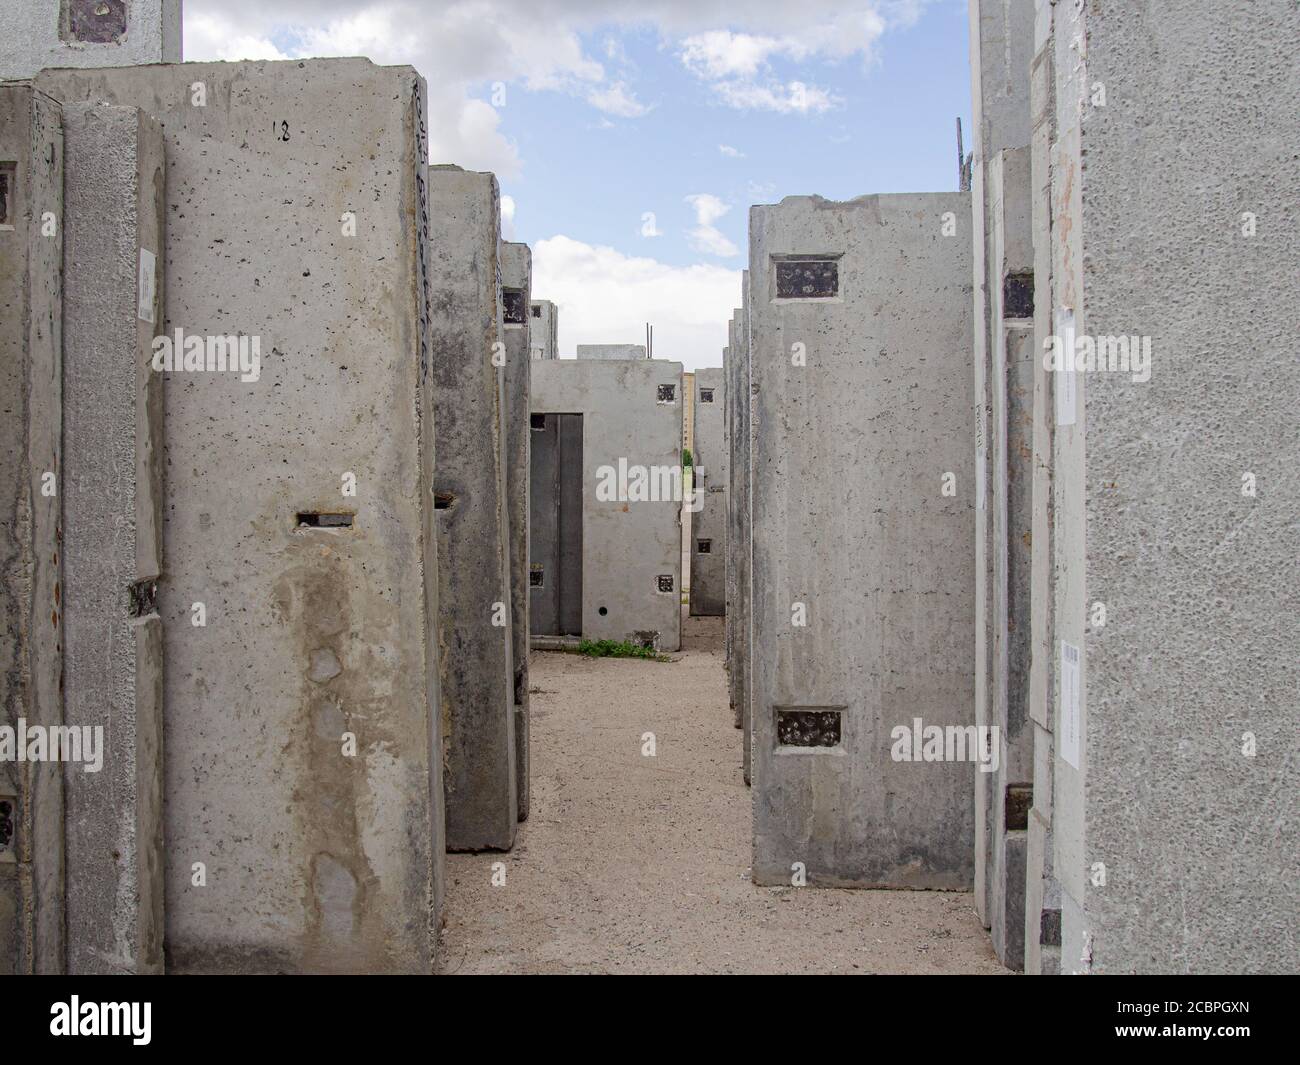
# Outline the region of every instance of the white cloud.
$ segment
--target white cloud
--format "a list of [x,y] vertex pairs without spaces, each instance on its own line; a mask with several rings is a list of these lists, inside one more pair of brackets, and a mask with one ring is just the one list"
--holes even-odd
[[282,60],[288,58],[269,39],[239,33],[231,21],[217,14],[186,12],[184,22],[184,59],[237,60],[241,59],[260,60]]
[[500,210],[502,229],[502,239],[512,242],[515,238],[514,222],[516,211],[516,202],[512,196],[503,194],[500,198]]
[[745,154],[732,146],[724,144],[718,146],[721,154],[730,158],[746,158]]
[[623,82],[616,82],[602,89],[590,91],[587,96],[587,101],[603,112],[629,118],[639,117],[647,113],[651,109],[642,104],[631,95]]
[[728,318],[740,299],[741,271],[704,263],[678,268],[647,257],[629,257],[612,248],[588,244],[562,235],[539,241],[533,248],[533,289],[537,296],[559,304],[560,349],[568,354],[580,343],[643,342],[645,322],[655,327],[655,356],[684,362],[689,369],[720,365]]
[[749,82],[721,82],[714,86],[719,98],[729,106],[739,109],[759,109],[788,114],[821,113],[839,105],[842,101],[821,89],[798,81],[793,81],[784,86],[777,84],[762,86]]
[[697,225],[687,232],[688,243],[696,251],[721,257],[732,257],[739,254],[739,248],[712,224],[731,210],[730,206],[713,194],[701,193],[685,197],[695,210]]

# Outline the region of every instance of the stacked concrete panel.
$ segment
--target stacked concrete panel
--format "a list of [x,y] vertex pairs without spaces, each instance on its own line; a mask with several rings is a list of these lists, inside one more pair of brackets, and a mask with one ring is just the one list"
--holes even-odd
[[507,850],[514,844],[519,811],[516,765],[514,678],[511,623],[510,536],[506,383],[508,356],[501,295],[499,187],[493,174],[469,172],[453,165],[429,168],[432,374],[436,390],[437,462],[435,480],[439,544],[440,614],[439,627],[442,722],[447,747],[446,796],[447,847],[451,850]]
[[973,720],[974,463],[973,458],[970,198],[956,193],[869,196],[842,203],[803,197],[751,208],[748,332],[752,342],[752,725],[755,883],[969,889],[973,879],[973,762],[979,755]]
[[26,86],[0,87],[0,406],[6,414],[0,420],[0,650],[0,725],[8,739],[0,765],[0,973],[61,972],[65,957],[64,803],[62,769],[58,761],[18,761],[23,728],[47,730],[62,725],[63,616],[60,535],[63,470],[61,466],[62,346],[63,135],[61,109],[53,99]]
[[506,363],[504,369],[508,490],[511,620],[516,781],[518,820],[526,820],[529,802],[528,693],[529,618],[528,545],[530,438],[530,332],[531,252],[526,244],[503,243],[501,251]]
[[727,513],[728,459],[726,454],[724,369],[709,367],[684,376],[691,380],[694,391],[693,468],[694,503],[699,507],[691,515],[690,573],[690,615],[695,616],[716,616],[725,614],[725,566],[727,554]]
[[61,67],[116,67],[143,64],[180,63],[182,55],[182,0],[6,0],[6,27],[0,39],[0,80],[30,78],[42,69]]
[[[1053,869],[1061,888],[1063,972],[1289,972],[1300,966],[1293,916],[1300,908],[1293,849],[1300,823],[1295,707],[1300,675],[1294,636],[1300,579],[1293,557],[1300,427],[1294,341],[1300,322],[1294,295],[1294,252],[1300,233],[1294,202],[1293,118],[1300,108],[1300,74],[1293,57],[1300,16],[1292,3],[1272,1],[1237,7],[1229,20],[1213,5],[1181,1],[1157,18],[1136,5],[1055,5],[1055,136],[1051,151],[1053,426],[1051,457],[1054,513]],[[1206,84],[1250,85],[1259,91],[1189,94],[1184,72],[1194,66]]]
[[163,632],[154,597],[162,568],[162,377],[152,371],[152,340],[163,318],[164,142],[159,124],[134,108],[74,103],[64,109],[65,143],[64,464],[63,523],[65,647],[65,724],[100,731],[99,769],[69,763],[65,766],[68,970],[75,973],[160,973],[163,969]]
[[1036,0],[1033,59],[1031,65],[1031,222],[1034,257],[1034,324],[1031,555],[1030,599],[1031,651],[1029,710],[1033,733],[1034,771],[1031,806],[1028,817],[1025,902],[1024,969],[1031,975],[1052,975],[1060,972],[1060,888],[1054,872],[1054,845],[1051,826],[1053,797],[1055,648],[1053,592],[1055,524],[1051,474],[1052,439],[1055,427],[1053,374],[1046,369],[1042,357],[1054,328],[1052,268],[1052,156],[1056,135],[1053,6],[1048,0]]
[[647,358],[647,350],[644,345],[626,344],[578,344],[576,348],[577,359],[604,360],[618,360],[641,359]]
[[558,309],[554,303],[548,300],[532,300],[530,304],[530,321],[529,325],[530,355],[531,359],[554,359],[558,357]]
[[171,369],[163,355],[167,499],[162,534],[168,568],[157,588],[164,633],[166,956],[169,971],[428,971],[435,943],[441,822],[435,677],[427,625],[436,553],[424,497],[429,494],[431,364],[424,271],[423,80],[410,68],[378,68],[363,59],[44,72],[36,85],[56,98],[141,107],[165,129],[167,219],[164,312],[158,334],[178,348]]
[[1032,780],[1032,739],[1027,714],[1029,671],[1029,490],[1031,471],[1033,262],[1029,223],[1029,72],[1034,0],[973,0],[970,41],[975,142],[971,166],[974,279],[974,382],[976,405],[976,550],[975,717],[977,726],[996,729],[1000,750],[996,771],[976,776],[976,905],[1002,961],[1014,969],[1023,967],[1024,871],[1027,814]]
[[[672,652],[680,648],[682,471],[680,464],[682,364],[650,359],[613,361],[580,359],[532,362],[532,407],[534,419],[554,415],[581,415],[581,636],[585,639],[627,641]],[[533,529],[538,527],[538,512],[556,507],[559,501],[545,496],[537,485],[534,494]]]

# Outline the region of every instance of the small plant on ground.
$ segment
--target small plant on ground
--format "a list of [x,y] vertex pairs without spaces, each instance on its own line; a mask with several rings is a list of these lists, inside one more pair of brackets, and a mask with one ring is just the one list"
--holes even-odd
[[584,639],[578,645],[578,653],[594,658],[601,657],[636,658],[666,662],[671,660],[665,655],[661,654],[652,647],[644,646],[626,641],[600,640],[593,641]]

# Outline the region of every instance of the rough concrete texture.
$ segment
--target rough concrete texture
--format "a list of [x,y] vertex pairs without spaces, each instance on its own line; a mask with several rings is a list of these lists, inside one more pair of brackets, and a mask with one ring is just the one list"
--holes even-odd
[[64,496],[65,724],[102,730],[101,770],[93,773],[76,764],[65,765],[68,969],[72,973],[160,973],[163,969],[163,625],[153,602],[162,564],[162,377],[151,370],[152,341],[163,314],[163,280],[160,273],[165,204],[164,149],[161,127],[135,108],[74,103],[65,108]]
[[114,67],[159,63],[180,63],[182,58],[182,0],[111,0],[107,4],[92,0],[6,0],[4,35],[0,36],[0,80],[30,78],[42,69],[57,67]]
[[1027,845],[1027,810],[1032,801],[1033,765],[1033,733],[1028,711],[1031,649],[1030,596],[1032,517],[1032,470],[1034,367],[1032,284],[1033,252],[1030,215],[1030,152],[1028,147],[1000,152],[988,169],[987,200],[992,226],[990,234],[991,259],[998,271],[991,292],[991,321],[997,323],[990,387],[994,476],[988,487],[987,504],[994,508],[994,679],[991,723],[999,728],[1000,755],[996,772],[976,775],[989,778],[994,797],[990,852],[990,926],[996,954],[1009,968],[1023,969],[1024,941],[1025,850]]
[[1025,973],[1050,976],[1060,971],[1060,892],[1053,868],[1054,845],[1051,832],[1054,752],[1052,738],[1054,704],[1050,694],[1054,683],[1056,638],[1054,634],[1052,580],[1054,569],[1054,511],[1051,480],[1052,438],[1055,424],[1053,378],[1040,357],[1054,328],[1052,269],[1052,146],[1056,138],[1053,24],[1054,4],[1049,0],[1037,0],[1034,31],[1034,56],[1031,66],[1031,223],[1034,252],[1034,320],[1032,480],[1030,609],[1031,628],[1029,706],[1034,748],[1033,802],[1028,819],[1025,903]]
[[614,360],[641,359],[647,358],[647,350],[644,345],[626,344],[581,344],[576,346],[577,359]]
[[[1027,598],[1023,630],[1014,630],[1015,619],[1008,618],[1005,527],[1008,469],[1005,458],[1007,415],[1005,403],[999,406],[999,364],[1005,353],[1004,326],[993,311],[1009,270],[994,254],[995,218],[989,172],[1003,150],[1027,146],[1030,138],[1029,69],[1033,38],[1033,0],[972,0],[969,6],[972,113],[974,128],[971,169],[974,282],[974,381],[976,437],[975,706],[975,723],[1005,729],[1008,658],[1005,645],[1009,631],[1028,632]],[[976,775],[976,900],[985,925],[1004,924],[1006,900],[993,887],[1004,878],[994,854],[1005,845],[996,827],[1004,794],[1002,770],[995,774]],[[1025,762],[1029,761],[1027,743],[1021,742]],[[1022,270],[1032,267],[1028,254]]]
[[[721,666],[721,618],[686,619],[682,653],[670,664],[540,652],[533,657],[535,807],[507,864],[505,885],[493,886],[493,856],[452,855],[447,927],[438,958],[442,973],[1003,973],[975,916],[970,894],[755,888],[749,877],[750,796],[736,773],[735,732],[726,719],[726,682]],[[641,754],[645,732],[655,733],[655,757]]]
[[[165,658],[166,958],[169,971],[428,971],[434,943],[438,820],[431,754],[439,748],[422,591],[435,569],[434,540],[423,521],[421,465],[428,460],[416,408],[426,400],[428,354],[421,263],[424,86],[416,71],[350,60],[204,64],[42,73],[37,84],[61,98],[137,105],[163,123],[167,155],[166,326],[193,335],[260,337],[261,373],[254,382],[230,372],[169,372],[164,377],[166,506],[163,533],[167,571],[158,589]],[[193,105],[195,82],[205,85],[206,107]],[[329,526],[330,515],[351,515],[351,526]]]
[[508,355],[502,317],[499,188],[493,174],[469,172],[452,165],[429,168],[431,222],[429,248],[437,454],[435,493],[438,503],[442,725],[446,741],[447,847],[451,850],[509,849],[514,841],[518,818],[510,581],[506,379],[499,354]]
[[[503,372],[506,397],[506,467],[508,494],[512,655],[516,782],[518,820],[527,819],[529,798],[528,738],[529,564],[530,370],[531,316],[525,312],[522,323],[505,323],[506,364]],[[531,252],[526,244],[503,242],[501,249],[502,286],[520,294],[520,306],[525,309],[531,306]]]
[[532,359],[554,359],[558,357],[558,309],[554,303],[548,300],[531,300],[530,305],[530,321],[529,325],[530,355]]
[[[759,884],[787,884],[800,873],[813,885],[970,889],[973,881],[973,743],[933,761],[902,761],[895,728],[973,726],[974,499],[970,199],[967,193],[867,196],[843,203],[802,196],[750,209],[750,263],[753,412],[752,490],[754,879]],[[808,298],[803,267],[789,267],[788,258],[833,257],[835,285],[819,267],[812,288],[826,297]],[[793,297],[781,296],[783,273],[797,271]]]
[[[535,414],[581,414],[583,424],[582,637],[654,644],[662,651],[677,651],[680,643],[681,555],[681,363],[647,359],[612,362],[580,359],[532,362],[532,409]],[[597,496],[602,486],[608,489],[608,499]],[[671,386],[673,399],[662,398]],[[638,484],[648,490],[641,499]]]
[[[0,424],[0,576],[0,725],[59,726],[62,722],[62,617],[59,529],[61,519],[63,143],[62,119],[58,103],[26,86],[0,87],[0,161],[11,162],[0,174],[5,190],[4,215],[0,220],[0,403]],[[65,923],[62,768],[58,763],[0,762],[0,973],[61,972],[65,957]]]
[[743,646],[743,671],[739,689],[738,724],[742,731],[743,760],[742,771],[744,781],[748,784],[752,781],[753,726],[753,671],[754,638],[752,566],[753,553],[752,530],[752,503],[754,418],[753,369],[751,356],[750,311],[751,296],[749,274],[747,270],[742,272],[742,306],[736,309],[734,340],[741,368],[743,451],[743,497],[741,515],[741,578],[738,586],[741,616],[741,638]]
[[690,561],[690,612],[692,616],[717,616],[725,613],[725,566],[727,554],[727,503],[728,465],[725,434],[725,392],[724,369],[706,368],[686,376],[692,378],[695,397],[693,439],[693,489],[701,509],[692,515],[692,530],[688,546]]
[[[1062,886],[1062,970],[1097,972],[1294,972],[1300,965],[1294,917],[1300,906],[1293,847],[1300,826],[1295,699],[1300,677],[1294,637],[1300,582],[1293,554],[1300,424],[1296,417],[1294,251],[1300,236],[1294,193],[1294,117],[1300,108],[1300,68],[1293,62],[1300,12],[1283,0],[1238,6],[1227,20],[1215,6],[1184,1],[1165,5],[1158,20],[1134,5],[1056,6],[1053,268],[1057,315],[1073,311],[1075,337],[1132,336],[1151,339],[1150,379],[1143,383],[1124,372],[1077,372],[1056,382],[1063,413],[1053,436],[1056,531],[1055,620],[1058,640],[1079,650],[1077,715],[1066,669],[1057,668],[1053,826],[1056,871]],[[1189,94],[1184,74],[1193,65],[1206,84],[1232,84],[1234,93]]]

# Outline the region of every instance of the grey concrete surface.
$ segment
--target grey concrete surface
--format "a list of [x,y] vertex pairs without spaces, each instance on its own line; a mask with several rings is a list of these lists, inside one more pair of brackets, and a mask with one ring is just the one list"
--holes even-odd
[[180,63],[182,58],[182,0],[67,0],[6,0],[4,33],[0,37],[0,80],[30,78],[42,69],[57,67],[114,67],[159,63]]
[[690,615],[695,616],[716,616],[724,614],[726,603],[725,570],[727,551],[727,490],[729,474],[725,427],[725,384],[723,368],[707,368],[694,371],[693,483],[701,510],[693,514],[688,546],[690,565]]
[[[949,747],[941,760],[901,760],[897,728],[910,740],[914,720],[939,728],[973,726],[974,514],[970,197],[967,193],[865,196],[845,203],[796,196],[750,212],[750,321],[753,410],[752,495],[754,880],[760,884],[788,883],[801,874],[810,885],[967,889],[973,885],[973,751]],[[831,257],[835,270],[798,265],[815,256]]]
[[163,744],[163,633],[154,595],[162,569],[162,376],[151,371],[152,341],[162,320],[164,280],[159,269],[165,220],[165,167],[162,128],[135,108],[79,103],[64,107],[65,166],[64,327],[64,390],[63,599],[65,619],[64,720],[69,726],[101,730],[100,770],[65,764],[68,970],[73,973],[162,973],[164,961]]
[[581,360],[532,361],[532,407],[534,414],[581,414],[583,427],[582,464],[582,637],[656,644],[661,651],[676,651],[680,644],[681,562],[681,363],[657,360]]
[[647,358],[647,351],[645,345],[625,344],[578,344],[576,348],[577,359],[612,360],[643,359]]
[[[62,117],[58,103],[26,86],[0,87],[0,159],[14,163],[0,177],[6,186],[5,215],[0,221],[0,405],[6,414],[0,421],[0,612],[0,725],[48,727],[62,725],[63,614],[59,529],[61,523],[63,146]],[[0,973],[63,972],[65,953],[64,803],[62,769],[58,762],[0,762],[0,819],[6,841],[0,848]]]
[[506,381],[507,346],[500,291],[500,192],[494,175],[437,165],[429,169],[430,235],[428,246],[432,300],[432,376],[435,388],[437,459],[434,490],[438,505],[442,724],[446,740],[447,845],[449,850],[509,849],[514,841],[518,818],[509,544],[510,537]]
[[551,300],[530,300],[530,321],[529,325],[530,355],[531,359],[554,359],[558,357],[558,308]]
[[[1300,11],[1282,0],[1237,6],[1229,20],[1213,5],[1177,0],[1154,19],[1142,5],[1057,5],[1055,26],[1056,130],[1052,174],[1054,332],[1079,338],[1134,337],[1150,341],[1150,376],[1109,369],[1056,374],[1057,416],[1054,435],[1056,710],[1052,828],[1061,898],[1063,972],[1295,972],[1300,963],[1294,916],[1300,909],[1293,848],[1300,822],[1295,708],[1300,676],[1294,633],[1300,584],[1294,549],[1300,422],[1296,417],[1294,250],[1300,238],[1294,195],[1293,120],[1300,107],[1300,70],[1293,61]],[[1184,74],[1193,66],[1204,83],[1237,86],[1226,94],[1189,93]]]
[[506,407],[507,482],[508,486],[511,624],[516,781],[518,820],[526,820],[529,806],[528,731],[529,690],[528,671],[529,647],[529,529],[530,407],[531,313],[531,252],[526,244],[503,242],[501,249],[502,284],[519,294],[519,305],[524,312],[522,323],[505,322],[506,364],[504,368]]
[[1032,483],[1030,609],[1031,629],[1029,707],[1034,747],[1033,803],[1028,818],[1025,903],[1025,973],[1033,975],[1054,975],[1060,972],[1060,889],[1054,873],[1052,832],[1054,699],[1055,647],[1052,578],[1054,570],[1054,508],[1051,478],[1052,435],[1055,427],[1053,374],[1046,370],[1041,355],[1054,328],[1052,252],[1052,153],[1056,135],[1053,19],[1055,6],[1047,0],[1036,0],[1033,59],[1031,65],[1031,223],[1034,252],[1034,325]]
[[[164,374],[165,446],[164,574],[158,600],[164,631],[166,958],[168,971],[429,971],[435,942],[439,825],[434,754],[439,746],[423,587],[436,565],[422,505],[425,449],[418,410],[430,387],[421,250],[425,86],[415,71],[344,59],[206,64],[42,73],[36,84],[58,98],[138,106],[163,124],[167,156],[166,327],[193,336],[260,336],[261,365],[256,381],[228,372],[171,372]],[[310,525],[312,514],[351,516],[351,526]],[[193,84],[206,86],[206,107],[194,105]],[[193,625],[195,603],[205,605],[206,626]]]

